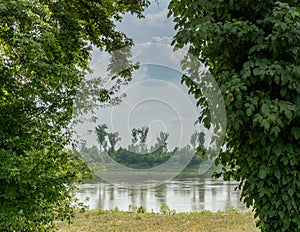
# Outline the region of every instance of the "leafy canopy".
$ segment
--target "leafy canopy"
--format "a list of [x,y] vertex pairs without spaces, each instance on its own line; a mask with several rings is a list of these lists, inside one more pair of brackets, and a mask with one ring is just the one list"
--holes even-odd
[[[71,131],[70,124],[74,111],[74,100],[78,89],[89,69],[90,53],[93,46],[101,50],[111,53],[115,50],[132,45],[132,40],[128,39],[122,32],[117,31],[114,25],[115,21],[121,20],[124,13],[129,12],[141,18],[143,9],[148,5],[148,1],[126,0],[115,1],[111,0],[98,1],[94,0],[70,0],[66,1],[48,0],[0,0],[0,115],[0,229],[6,231],[43,231],[52,226],[54,219],[70,219],[73,213],[73,192],[75,188],[74,182],[79,182],[89,175],[89,171],[75,154],[65,149],[70,143]],[[96,100],[109,102],[112,92],[104,89],[96,96]],[[132,69],[128,69],[120,75],[125,81],[129,79]],[[114,65],[109,67],[114,72]]]
[[[300,118],[300,2],[295,0],[283,1],[237,0],[199,0],[195,1],[181,0],[172,0],[169,5],[169,15],[174,17],[175,27],[177,31],[172,44],[179,49],[188,44],[189,53],[203,61],[210,69],[211,73],[221,88],[226,106],[228,124],[226,135],[227,152],[220,154],[218,161],[224,165],[223,175],[225,179],[233,178],[239,181],[244,201],[248,207],[252,206],[258,219],[257,225],[264,231],[300,231],[300,217],[299,213],[300,205]],[[202,93],[193,83],[186,81],[191,91],[199,101],[200,105],[206,106],[201,100]],[[209,110],[205,110],[206,116],[209,116]]]

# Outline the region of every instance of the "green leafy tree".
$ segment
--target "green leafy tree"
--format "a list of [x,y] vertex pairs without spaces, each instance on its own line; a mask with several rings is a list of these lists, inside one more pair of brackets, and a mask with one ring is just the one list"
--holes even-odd
[[107,129],[107,125],[105,124],[100,124],[102,125],[98,125],[95,129],[95,130],[99,144],[100,144],[100,152],[102,152],[102,148],[104,148],[105,149],[107,145],[106,138],[108,134]]
[[196,165],[197,165],[201,162],[203,158],[209,158],[203,156],[207,154],[205,151],[207,150],[204,147],[205,140],[205,136],[204,132],[193,131],[195,132],[191,135],[190,144],[191,144],[193,149],[191,150],[195,153],[190,163],[189,162],[189,166]]
[[131,143],[128,147],[129,150],[134,152],[138,152],[138,147],[136,143],[138,142],[138,129],[134,128],[133,128],[131,133],[132,139],[131,138],[132,145]]
[[192,146],[194,151],[196,150],[197,142],[198,133],[196,130],[191,136],[190,142]]
[[205,133],[201,131],[201,132],[198,133],[198,146],[202,148],[204,148],[205,138]]
[[157,137],[157,142],[154,146],[153,151],[155,153],[166,153],[168,150],[167,142],[169,135],[169,134],[170,133],[166,132],[161,131],[159,135],[159,137]]
[[140,142],[140,148],[142,152],[147,152],[147,147],[146,142],[149,130],[149,127],[147,127],[143,126],[142,128],[138,130]]
[[195,151],[197,147],[199,147],[203,148],[204,146],[205,140],[205,136],[204,132],[200,132],[194,131],[194,132],[191,136],[190,142],[192,146],[194,151]]
[[121,139],[119,136],[119,132],[111,132],[107,134],[110,145],[110,151],[112,154],[115,150],[115,147],[118,141],[122,140]]
[[[243,0],[239,1],[209,0],[190,1],[186,0],[172,0],[169,5],[170,15],[174,16],[175,27],[178,31],[174,38],[173,45],[179,48],[189,44],[189,53],[203,61],[209,68],[211,73],[221,88],[226,103],[228,126],[226,132],[227,152],[221,153],[217,161],[222,163],[224,167],[223,173],[225,179],[233,178],[239,182],[242,189],[242,198],[248,207],[252,206],[258,219],[257,224],[263,231],[300,231],[300,225],[300,129],[300,40],[300,2],[295,0],[285,1],[275,1]],[[192,82],[185,79],[191,91],[199,100],[199,104],[206,106],[200,100],[201,92]],[[202,118],[209,117],[209,110]]]
[[137,143],[138,139],[138,130],[135,128],[133,128],[132,131],[131,136],[132,134],[132,144],[133,144]]
[[[115,50],[133,44],[122,32],[117,31],[114,23],[121,20],[124,13],[130,12],[140,17],[144,8],[148,5],[148,1],[116,1],[108,0],[104,1],[86,0],[77,1],[73,0],[65,1],[23,0],[17,1],[7,0],[0,3],[0,132],[0,231],[42,231],[49,230],[54,220],[63,219],[70,220],[73,215],[73,194],[76,187],[75,182],[79,182],[84,178],[89,176],[89,170],[75,154],[64,148],[70,145],[72,128],[70,127],[74,111],[75,100],[86,73],[90,72],[89,63],[91,56],[90,52],[93,46],[111,53]],[[96,100],[109,103],[114,90],[108,90],[102,89],[98,95],[93,94]],[[130,79],[131,66],[122,73],[117,73],[117,69],[111,64],[110,71],[126,81]],[[112,60],[116,58],[114,53]]]
[[132,144],[128,146],[130,150],[136,152],[147,152],[147,149],[146,142],[149,130],[149,127],[144,126],[141,128],[133,128],[132,131],[131,136],[132,134]]

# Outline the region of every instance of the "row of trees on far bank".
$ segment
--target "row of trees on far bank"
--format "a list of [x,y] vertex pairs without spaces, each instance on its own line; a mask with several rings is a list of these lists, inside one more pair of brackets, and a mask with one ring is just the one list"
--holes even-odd
[[108,162],[107,158],[108,157],[102,154],[107,154],[117,162],[127,166],[137,168],[152,167],[163,163],[175,154],[180,154],[175,161],[178,163],[185,163],[189,157],[193,157],[188,166],[198,165],[202,160],[205,153],[205,149],[204,145],[205,141],[205,136],[204,132],[194,131],[190,139],[190,144],[183,147],[176,147],[170,151],[168,148],[168,143],[169,133],[161,131],[157,137],[154,145],[148,147],[146,143],[149,132],[149,127],[145,126],[138,128],[133,128],[131,132],[131,144],[129,144],[127,148],[122,147],[116,148],[117,143],[122,140],[121,139],[118,132],[109,132],[106,124],[101,124],[96,127],[95,130],[99,144],[99,149],[95,145],[87,148],[86,141],[82,142],[79,152],[89,165],[92,163],[98,166],[104,162]]

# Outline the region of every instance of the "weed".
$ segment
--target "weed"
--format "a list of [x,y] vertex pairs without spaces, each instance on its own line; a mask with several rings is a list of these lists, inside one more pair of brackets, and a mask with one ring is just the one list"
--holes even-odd
[[146,209],[142,206],[141,206],[137,209],[137,213],[145,213],[146,211]]
[[164,201],[160,207],[160,210],[161,214],[169,215],[173,215],[177,213],[176,212],[175,210],[171,210],[168,205],[167,205]]

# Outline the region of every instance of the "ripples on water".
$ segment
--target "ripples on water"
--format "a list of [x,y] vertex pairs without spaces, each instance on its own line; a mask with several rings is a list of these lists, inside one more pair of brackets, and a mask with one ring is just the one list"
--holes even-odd
[[128,211],[129,205],[142,206],[144,207],[149,211],[159,212],[161,204],[164,202],[172,209],[176,210],[176,212],[188,212],[208,210],[214,211],[223,210],[227,210],[233,207],[242,211],[247,210],[245,206],[240,200],[240,191],[234,191],[238,184],[233,181],[229,182],[225,182],[220,179],[216,180],[210,177],[200,177],[196,178],[190,178],[174,179],[156,187],[151,187],[144,189],[130,189],[126,188],[121,185],[114,185],[100,181],[92,183],[87,183],[80,186],[81,190],[75,196],[83,202],[88,197],[89,199],[84,203],[91,209],[113,209],[117,207],[119,210]]

